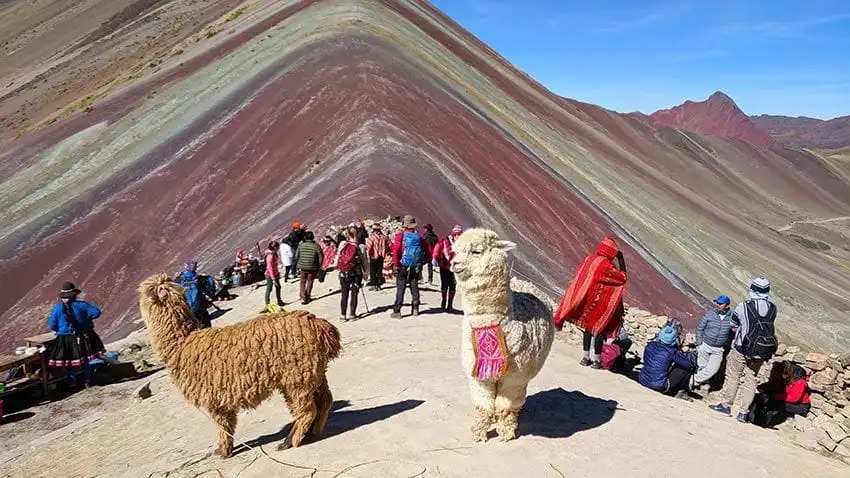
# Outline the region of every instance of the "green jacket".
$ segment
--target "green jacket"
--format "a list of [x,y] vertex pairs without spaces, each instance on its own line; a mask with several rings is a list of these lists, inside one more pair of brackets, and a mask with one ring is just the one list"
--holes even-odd
[[299,270],[314,271],[319,269],[324,259],[324,256],[320,246],[313,241],[304,240],[298,247],[295,260]]

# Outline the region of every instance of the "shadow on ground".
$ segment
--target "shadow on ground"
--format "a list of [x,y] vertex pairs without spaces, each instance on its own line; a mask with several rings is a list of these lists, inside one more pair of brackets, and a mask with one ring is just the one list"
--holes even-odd
[[[388,404],[357,410],[337,411],[351,405],[349,401],[335,401],[332,407],[332,412],[329,418],[324,431],[316,441],[320,441],[327,438],[354,430],[360,427],[372,424],[411,410],[421,405],[424,401],[411,399]],[[274,434],[264,435],[245,443],[247,446],[239,446],[234,451],[234,455],[247,450],[251,447],[257,447],[285,440],[292,426],[291,422],[282,429]]]
[[579,391],[567,391],[562,388],[558,388],[539,392],[528,397],[519,417],[518,430],[518,436],[527,435],[538,436],[548,438],[567,438],[576,433],[592,429],[603,425],[612,419],[618,407],[618,402],[614,400],[608,400],[586,395]]
[[35,416],[35,412],[19,412],[21,413],[16,413],[9,415],[4,416],[0,425],[10,424],[13,423],[25,420],[34,416]]

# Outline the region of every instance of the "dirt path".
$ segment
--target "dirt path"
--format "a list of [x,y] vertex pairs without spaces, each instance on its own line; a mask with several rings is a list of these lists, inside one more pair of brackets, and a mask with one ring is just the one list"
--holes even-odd
[[[362,477],[593,476],[649,476],[663,470],[681,470],[689,476],[846,477],[850,467],[791,445],[780,433],[743,425],[708,410],[705,403],[686,403],[658,395],[621,376],[577,366],[579,350],[557,341],[543,371],[531,384],[518,439],[505,444],[494,440],[480,445],[470,442],[468,390],[459,363],[459,317],[427,312],[439,299],[437,292],[425,292],[422,317],[391,320],[386,306],[393,299],[391,290],[368,294],[369,305],[380,312],[356,322],[338,324],[345,341],[343,356],[330,366],[329,377],[336,404],[322,440],[287,452],[274,451],[290,418],[278,396],[252,411],[241,414],[236,436],[250,445],[228,461],[210,455],[216,439],[216,429],[203,414],[185,403],[162,373],[149,377],[154,395],[143,402],[127,399],[125,408],[70,427],[0,456],[0,474],[7,476],[119,476],[123,477],[200,476]],[[217,325],[239,321],[261,307],[263,290],[256,290],[231,303],[232,310],[217,321]],[[337,317],[338,295],[327,296],[308,307],[323,316]],[[288,285],[284,299],[296,296],[295,287]]]
[[793,228],[797,224],[821,224],[835,222],[850,220],[850,216],[843,216],[839,217],[835,217],[821,220],[807,221],[795,221],[785,225],[777,229],[778,232],[784,232],[789,230]]

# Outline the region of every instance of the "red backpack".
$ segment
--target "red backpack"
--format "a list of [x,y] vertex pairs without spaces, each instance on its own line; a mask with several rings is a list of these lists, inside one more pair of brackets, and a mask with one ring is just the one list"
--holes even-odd
[[603,368],[610,371],[614,369],[615,365],[621,354],[621,350],[619,346],[609,343],[604,343],[602,348],[601,355],[601,363]]
[[338,270],[343,273],[349,273],[355,271],[356,269],[360,251],[358,246],[347,241],[339,254],[338,265]]

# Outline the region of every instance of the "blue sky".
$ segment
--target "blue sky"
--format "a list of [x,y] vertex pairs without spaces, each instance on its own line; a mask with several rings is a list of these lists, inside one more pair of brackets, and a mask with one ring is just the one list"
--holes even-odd
[[681,103],[686,99],[702,100],[718,89],[726,92],[748,115],[765,113],[824,118],[850,115],[850,0],[702,0],[431,0],[435,5],[512,62],[557,94],[624,112],[639,110],[647,113]]

